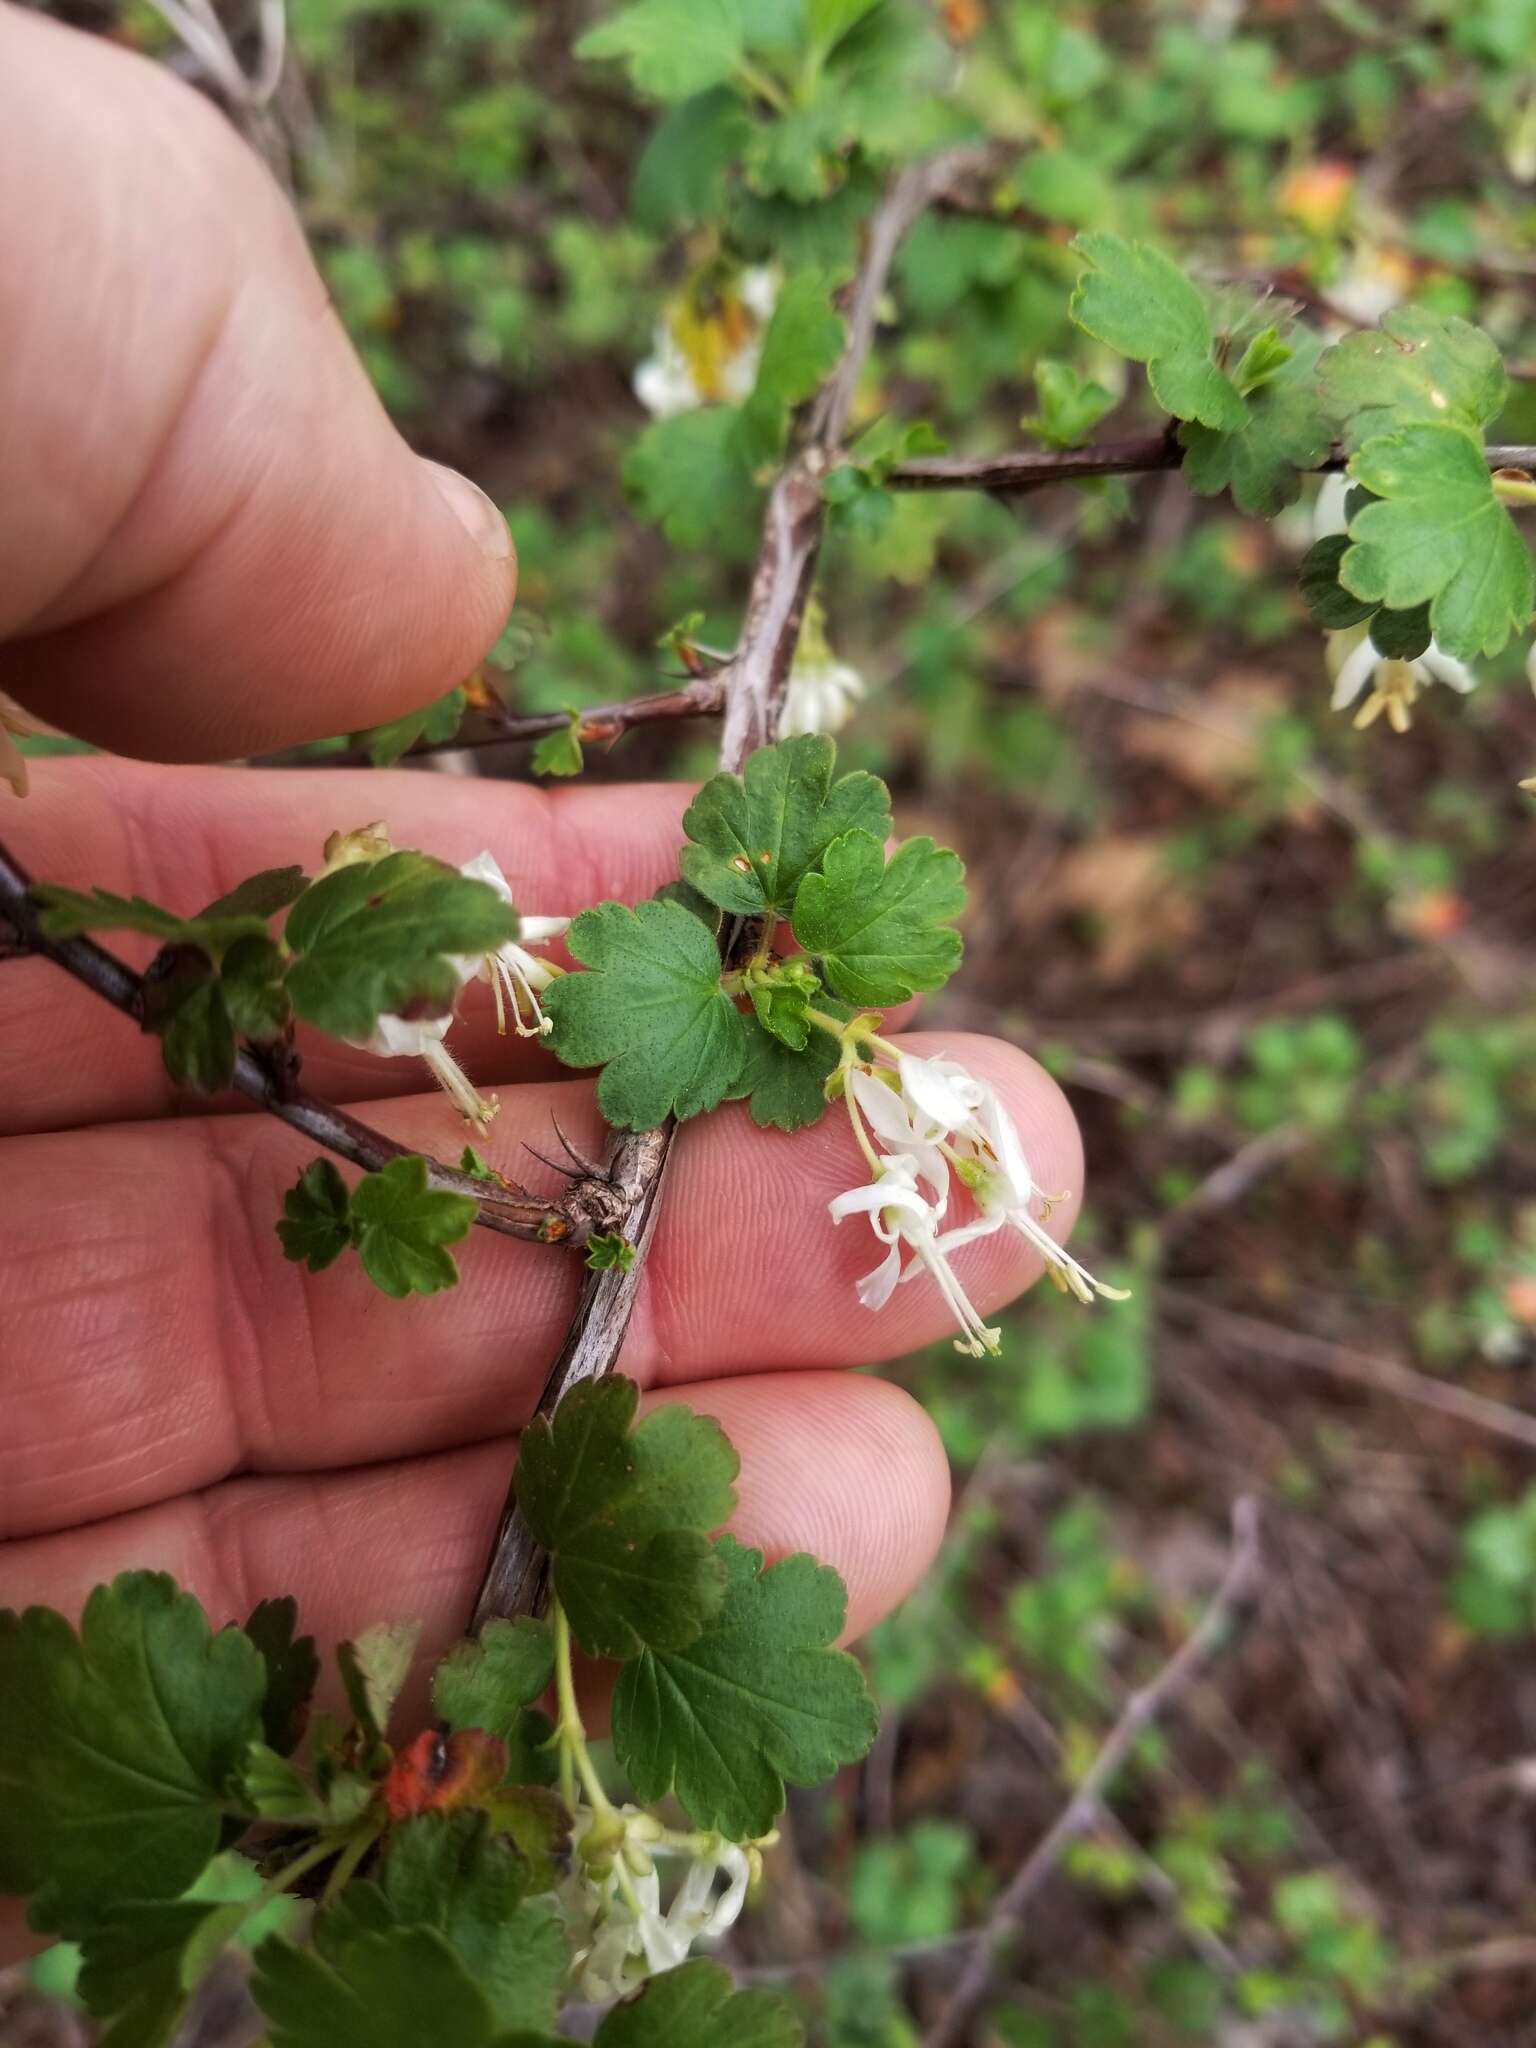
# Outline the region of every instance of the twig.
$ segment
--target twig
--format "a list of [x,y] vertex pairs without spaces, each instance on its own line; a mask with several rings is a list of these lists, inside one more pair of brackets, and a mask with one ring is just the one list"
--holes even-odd
[[1185,1289],[1164,1287],[1158,1292],[1161,1308],[1197,1325],[1216,1345],[1285,1365],[1311,1370],[1408,1401],[1536,1450],[1536,1417],[1395,1362],[1256,1318],[1210,1305]]
[[1121,1714],[1070,1801],[1005,1887],[972,1947],[954,1991],[925,2040],[925,2048],[960,2048],[988,1996],[999,1955],[1018,1933],[1037,1894],[1052,1875],[1069,1845],[1098,1820],[1105,1790],[1145,1730],[1189,1686],[1224,1645],[1228,1627],[1257,1585],[1260,1564],[1259,1517],[1256,1499],[1244,1495],[1233,1505],[1232,1549],[1221,1583],[1191,1635],[1149,1684],[1130,1695]]
[[[918,491],[975,489],[997,494],[1015,494],[1081,478],[1175,469],[1183,463],[1184,451],[1175,437],[1175,422],[1169,428],[1137,439],[1063,450],[1029,449],[988,457],[941,456],[916,458],[892,467],[886,481],[891,488]],[[1489,446],[1485,452],[1489,468],[1536,469],[1536,444]],[[1343,470],[1349,458],[1337,448],[1315,468],[1315,474]]]
[[[590,1235],[615,1229],[620,1196],[605,1180],[589,1176],[576,1180],[556,1199],[544,1200],[509,1182],[500,1192],[458,1168],[426,1156],[432,1186],[468,1196],[477,1203],[476,1222],[491,1230],[524,1240],[580,1246]],[[298,1061],[280,1050],[268,1054],[243,1045],[237,1052],[233,1086],[267,1112],[353,1164],[371,1172],[416,1151],[297,1085]],[[143,1023],[143,978],[104,947],[87,938],[52,939],[42,930],[27,874],[0,843],[0,919],[14,933],[13,954],[46,958],[141,1027]]]
[[[574,736],[583,744],[605,744],[637,726],[692,717],[718,716],[726,704],[728,673],[716,668],[673,689],[580,710]],[[459,733],[444,742],[421,741],[410,747],[402,758],[412,760],[441,753],[531,741],[567,730],[573,724],[570,712],[518,714],[497,707],[479,714],[485,729]],[[353,746],[317,755],[302,746],[255,758],[248,765],[265,768],[301,765],[307,768],[354,767],[369,762],[366,747]]]
[[[718,760],[721,770],[738,772],[751,752],[775,738],[818,556],[826,513],[819,480],[840,440],[875,330],[877,311],[901,237],[945,186],[973,163],[975,152],[957,149],[901,172],[870,222],[864,258],[850,295],[847,340],[831,378],[802,414],[800,445],[770,491],[740,639],[732,660],[713,679],[727,690]],[[629,1271],[611,1268],[590,1275],[543,1391],[538,1412],[548,1414],[571,1386],[614,1370],[638,1293],[675,1125],[671,1119],[652,1132],[618,1137],[605,1160],[607,1177],[624,1204],[621,1216],[607,1227],[624,1235],[638,1250]],[[545,1597],[545,1561],[516,1507],[515,1485],[510,1485],[473,1611],[474,1630],[491,1620],[538,1612]],[[728,957],[740,938],[739,920],[722,931],[722,948]]]

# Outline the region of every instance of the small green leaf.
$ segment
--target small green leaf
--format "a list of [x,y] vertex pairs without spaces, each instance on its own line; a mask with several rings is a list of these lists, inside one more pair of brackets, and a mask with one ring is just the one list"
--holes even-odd
[[1406,611],[1428,601],[1434,637],[1444,651],[1463,660],[1496,653],[1529,619],[1536,590],[1529,553],[1506,508],[1499,502],[1479,444],[1457,426],[1422,424],[1367,442],[1351,460],[1351,473],[1381,501],[1365,505],[1350,522],[1350,546],[1340,564],[1340,580],[1355,596]]
[[[146,1025],[160,1036],[165,1067],[173,1079],[204,1093],[217,1093],[231,1086],[236,1064],[236,1033],[220,982],[205,955],[180,947],[173,950],[177,965],[172,976],[156,985],[153,1026],[148,1021],[151,1015],[150,980],[146,977]],[[193,962],[206,962],[207,973]]]
[[749,439],[754,463],[776,460],[781,452],[791,409],[812,395],[835,367],[845,342],[845,325],[834,304],[831,279],[814,269],[792,276],[780,290],[765,335],[754,388],[743,410],[743,425]]
[[[839,1062],[839,1045],[831,1035],[814,1029],[803,1051],[794,1051],[781,1039],[764,1030],[753,1017],[749,1022],[749,1041],[747,1057],[732,1095],[747,1098],[754,1123],[791,1132],[817,1122],[828,1107],[823,1087]],[[834,1011],[840,1006],[827,1004]]]
[[1350,544],[1347,534],[1331,534],[1315,542],[1302,560],[1299,575],[1299,588],[1304,601],[1319,624],[1328,630],[1343,630],[1372,617],[1377,609],[1374,603],[1356,598],[1339,582],[1339,565]]
[[714,937],[718,937],[723,921],[723,911],[690,884],[680,879],[676,879],[659,887],[651,901],[675,903],[703,922]]
[[249,1747],[241,1771],[241,1786],[244,1802],[258,1817],[301,1825],[322,1825],[329,1817],[327,1806],[293,1760],[260,1740]]
[[286,1257],[317,1272],[329,1266],[351,1244],[350,1193],[333,1161],[321,1157],[311,1163],[284,1197],[284,1215],[276,1227]]
[[433,1677],[433,1700],[439,1716],[453,1729],[478,1728],[512,1744],[518,1735],[527,1709],[535,1704],[553,1681],[554,1653],[550,1629],[545,1622],[525,1617],[512,1621],[488,1622],[477,1640],[460,1643],[443,1658]]
[[391,1835],[382,1881],[383,1898],[400,1923],[435,1928],[448,1942],[474,1982],[489,1999],[497,2025],[508,2029],[553,2027],[570,1958],[563,1930],[551,1902],[525,1900],[530,1874],[526,1859],[507,1842],[494,1836],[486,1814],[465,1812],[417,1818]]
[[834,991],[852,1003],[885,1006],[942,985],[960,962],[961,939],[948,923],[965,908],[964,867],[957,855],[923,836],[902,843],[887,863],[881,842],[861,830],[835,840],[823,856],[822,871],[806,874],[795,897],[793,930],[801,945],[821,962],[824,978]]
[[1115,396],[1094,380],[1085,380],[1074,366],[1054,358],[1040,358],[1035,367],[1035,382],[1039,411],[1020,420],[1021,427],[1047,446],[1061,448],[1085,445],[1101,420],[1115,407]]
[[336,1646],[337,1663],[350,1706],[357,1722],[374,1741],[382,1741],[385,1737],[392,1706],[409,1675],[421,1630],[419,1621],[376,1624]]
[[59,1615],[42,1606],[0,1616],[0,1892],[33,1893],[32,1924],[67,1935],[78,1934],[106,1907],[125,1899],[172,1900],[189,1885],[213,1854],[247,1747],[259,1736],[266,1669],[259,1649],[237,1628],[213,1632],[200,1605],[164,1575],[139,1571],[96,1588],[85,1605],[78,1636]]
[[349,864],[313,882],[289,913],[283,937],[297,957],[288,974],[288,989],[296,1013],[321,1029],[341,1038],[365,1039],[382,1013],[444,1014],[450,1009],[462,982],[452,956],[484,955],[519,935],[517,911],[486,884],[419,852],[401,851],[376,861]]
[[1079,235],[1071,246],[1086,261],[1069,310],[1075,323],[1123,355],[1146,363],[1152,392],[1170,414],[1220,431],[1239,432],[1245,423],[1244,401],[1211,359],[1214,338],[1207,306],[1197,287],[1171,259],[1154,247],[1126,242],[1107,231]]
[[722,772],[703,785],[684,815],[684,830],[691,843],[682,849],[679,865],[684,879],[713,902],[734,913],[788,915],[803,876],[818,863],[833,840],[859,829],[883,843],[891,828],[889,797],[883,782],[860,770],[833,781],[835,744],[824,735],[808,733],[751,753],[741,776]]
[[483,1182],[495,1184],[499,1182],[501,1177],[493,1170],[473,1146],[466,1144],[461,1155],[460,1169],[473,1178]]
[[587,1240],[584,1263],[591,1271],[616,1270],[627,1272],[634,1268],[637,1248],[620,1234],[597,1234]]
[[93,931],[128,930],[154,937],[164,942],[197,946],[215,956],[237,938],[265,931],[265,915],[221,914],[185,920],[139,897],[124,898],[102,889],[83,892],[39,882],[29,892],[40,907],[40,924],[47,935],[62,939]]
[[384,1169],[365,1175],[351,1194],[350,1231],[369,1277],[385,1293],[399,1300],[413,1293],[429,1295],[458,1283],[458,1267],[445,1247],[464,1239],[475,1221],[476,1204],[472,1198],[429,1187],[426,1160],[414,1154],[391,1161]]
[[700,1635],[680,1649],[649,1646],[621,1672],[613,1704],[613,1738],[617,1757],[640,1800],[655,1801],[674,1791],[698,1827],[717,1827],[737,1842],[766,1833],[784,1804],[784,1783],[819,1784],[840,1765],[863,1757],[875,1733],[877,1716],[856,1660],[831,1647],[845,1622],[846,1592],[835,1571],[799,1554],[764,1570],[762,1554],[725,1535],[714,1545],[726,1576],[725,1602]]
[[707,545],[754,504],[758,494],[739,408],[716,404],[650,422],[630,449],[623,464],[623,483],[640,517],[660,527],[669,541],[682,548]]
[[1237,508],[1253,516],[1273,517],[1300,494],[1301,474],[1322,463],[1332,444],[1332,430],[1321,409],[1314,384],[1316,345],[1302,345],[1269,368],[1247,399],[1245,423],[1235,432],[1219,433],[1194,423],[1179,430],[1186,452],[1183,471],[1195,492],[1208,496],[1229,487]]
[[197,922],[210,922],[227,918],[243,919],[249,917],[267,919],[290,906],[310,884],[302,867],[290,866],[260,871],[248,878],[200,912]]
[[762,1987],[737,1992],[727,1969],[709,1960],[696,1959],[651,1978],[636,1994],[612,2008],[598,2029],[593,2048],[803,2048],[806,2028],[784,1994]]
[[724,212],[726,185],[732,166],[740,159],[753,132],[753,122],[737,91],[723,86],[695,96],[669,109],[651,132],[634,170],[630,190],[633,212],[640,225],[658,233],[707,220]]
[[584,35],[575,45],[577,56],[593,60],[616,59],[623,62],[638,93],[664,101],[684,100],[730,79],[745,54],[744,12],[739,0],[636,0]]
[[418,742],[444,746],[453,740],[461,723],[467,700],[464,687],[457,686],[435,701],[400,717],[351,734],[352,745],[364,748],[373,767],[391,767]]
[[1370,637],[1378,652],[1392,659],[1413,661],[1427,649],[1432,639],[1430,607],[1427,603],[1409,610],[1380,609],[1372,617]]
[[1267,383],[1297,354],[1296,349],[1281,337],[1277,329],[1271,325],[1255,334],[1249,343],[1233,374],[1233,382],[1240,395],[1247,397]]
[[534,773],[549,776],[575,776],[583,772],[584,756],[580,735],[584,716],[579,710],[569,709],[567,725],[562,730],[546,735],[537,742],[532,751],[531,764]]
[[1460,318],[1439,316],[1422,307],[1404,306],[1386,314],[1379,330],[1350,335],[1324,352],[1317,368],[1322,403],[1352,454],[1372,439],[1418,422],[1459,427],[1480,439],[1482,430],[1503,409],[1508,384],[1499,350],[1486,334]]
[[645,1644],[681,1645],[692,1640],[719,1603],[722,1577],[706,1538],[732,1511],[738,1460],[720,1426],[681,1407],[663,1407],[635,1428],[639,1391],[631,1380],[616,1377],[579,1385],[565,1396],[551,1421],[539,1417],[523,1435],[516,1477],[518,1503],[535,1537],[552,1554],[554,1588],[581,1646],[594,1656],[629,1657]]
[[292,1595],[260,1601],[244,1625],[244,1632],[259,1650],[266,1668],[266,1689],[261,1712],[266,1742],[281,1756],[291,1755],[304,1732],[309,1702],[319,1675],[319,1661],[313,1637],[297,1635],[297,1604]]
[[252,1990],[257,2004],[267,2020],[270,2048],[493,2048],[499,2030],[488,1997],[479,1989],[447,1939],[433,1928],[392,1926],[379,1932],[354,1933],[332,1957],[273,1936],[256,1951]]
[[590,971],[563,975],[544,994],[544,1007],[553,1027],[550,1044],[568,1066],[603,1066],[597,1102],[608,1122],[632,1131],[656,1127],[671,1113],[684,1118],[715,1107],[731,1089],[745,1053],[746,1023],[722,988],[721,962],[712,936],[700,920],[675,903],[652,900],[633,910],[608,902],[578,915],[569,930],[569,950]]
[[235,942],[224,954],[220,975],[220,987],[230,1023],[236,1033],[258,1045],[271,1045],[285,1034],[293,1014],[285,983],[286,961],[279,947],[268,936],[252,934]]

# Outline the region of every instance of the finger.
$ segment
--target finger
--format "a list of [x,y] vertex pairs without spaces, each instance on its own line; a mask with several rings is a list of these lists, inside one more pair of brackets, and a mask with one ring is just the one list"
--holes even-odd
[[[521,908],[540,915],[565,915],[608,897],[636,902],[676,875],[682,815],[693,793],[689,785],[627,785],[620,801],[611,790],[585,786],[555,791],[497,782],[443,780],[413,772],[166,769],[105,757],[39,764],[31,796],[7,814],[6,836],[20,862],[39,880],[139,895],[173,910],[194,912],[261,868],[301,863],[313,869],[329,832],[381,818],[397,846],[420,847],[458,864],[487,848],[499,859]],[[99,998],[46,961],[9,962],[0,976],[0,1135],[68,1128],[203,1106],[167,1078],[158,1043],[107,1013]],[[301,1029],[305,1084],[329,1100],[347,1102],[421,1089],[424,1074],[419,1060],[382,1060]],[[470,989],[452,1039],[454,1054],[485,1085],[567,1071],[536,1041],[497,1033],[490,992]],[[154,941],[112,934],[112,948],[142,968],[154,953]]]
[[[89,1528],[0,1548],[0,1605],[47,1604],[76,1615],[91,1587],[126,1569],[166,1570],[201,1600],[215,1623],[243,1620],[264,1596],[292,1593],[303,1625],[325,1649],[379,1619],[422,1619],[421,1667],[443,1652],[464,1627],[515,1454],[507,1439],[448,1455],[310,1479],[242,1480]],[[879,1381],[817,1373],[699,1385],[688,1404],[719,1419],[742,1457],[734,1532],[770,1558],[805,1550],[837,1569],[849,1589],[847,1635],[858,1636],[904,1598],[928,1566],[942,1537],[949,1496],[948,1465],[932,1424],[905,1392]],[[0,1902],[0,1962],[31,1947],[20,1912]],[[426,1687],[419,1677],[397,1708],[397,1728],[409,1732],[430,1711]]]
[[390,424],[334,318],[291,211],[256,159],[199,96],[138,56],[0,4],[0,75],[6,86],[0,137],[0,325],[0,640],[0,688],[62,727],[124,752],[212,759],[379,722],[432,699],[469,673],[495,638],[513,598],[511,541],[497,511],[472,485],[414,457]]
[[[533,786],[439,778],[406,771],[268,771],[158,768],[105,758],[38,763],[31,795],[7,814],[5,835],[19,861],[39,880],[141,895],[174,911],[194,912],[261,868],[301,863],[314,872],[327,834],[380,818],[398,846],[421,848],[457,864],[488,848],[501,863],[521,907],[541,915],[567,914],[606,897],[637,901],[674,876],[688,786],[627,785],[621,799],[599,787],[546,792]],[[32,1131],[155,1115],[189,1098],[166,1077],[158,1044],[109,1014],[98,998],[45,961],[20,961],[0,972],[0,1132]],[[423,1086],[420,1062],[382,1060],[302,1032],[306,1084],[331,1100],[347,1101]],[[481,1001],[468,994],[453,1049],[471,1070],[493,1080],[560,1069],[551,1056],[512,1036],[498,1041],[489,991]],[[113,949],[142,967],[155,945],[128,934],[108,937]]]
[[[495,1436],[525,1420],[564,1332],[581,1273],[576,1256],[475,1231],[457,1250],[463,1281],[448,1294],[399,1304],[376,1293],[352,1257],[314,1277],[284,1261],[273,1225],[307,1150],[272,1118],[224,1118],[6,1141],[0,1148],[0,1298],[8,1304],[0,1367],[0,1532],[20,1534],[103,1517],[209,1484],[240,1469],[299,1470],[381,1459]],[[683,1127],[624,1354],[624,1369],[645,1383],[678,1383],[778,1366],[863,1365],[953,1334],[946,1308],[926,1277],[901,1287],[878,1314],[859,1306],[854,1284],[881,1254],[861,1220],[833,1227],[827,1201],[868,1176],[841,1110],[794,1136],[755,1128],[739,1104]],[[916,1050],[948,1050],[1001,1090],[1043,1187],[1077,1189],[1081,1160],[1075,1126],[1055,1083],[1013,1047],[963,1036],[906,1039]],[[486,1149],[494,1165],[520,1170],[519,1140],[546,1141],[552,1113],[583,1148],[601,1136],[589,1085],[570,1082],[512,1090]],[[1006,1229],[959,1252],[955,1268],[983,1314],[996,1310],[1039,1274],[1038,1263],[1018,1233]],[[373,1119],[406,1142],[440,1144],[449,1118],[444,1104],[411,1100],[380,1106]]]

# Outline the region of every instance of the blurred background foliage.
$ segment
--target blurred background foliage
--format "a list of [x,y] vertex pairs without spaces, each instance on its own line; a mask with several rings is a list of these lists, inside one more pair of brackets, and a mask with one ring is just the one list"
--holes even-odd
[[[1536,766],[1520,647],[1496,661],[1466,700],[1435,692],[1404,737],[1332,714],[1320,640],[1294,590],[1310,507],[1250,522],[1170,476],[1067,486],[1016,499],[864,493],[837,512],[820,585],[830,643],[867,686],[843,755],[892,779],[902,823],[959,847],[974,878],[967,970],[925,1021],[1003,1035],[1034,1050],[1072,1095],[1092,1168],[1082,1240],[1135,1301],[1087,1314],[1042,1289],[1012,1312],[1003,1362],[961,1365],[947,1347],[890,1369],[931,1407],[957,1471],[954,1523],[931,1579],[866,1645],[886,1724],[867,1768],[793,1804],[773,1879],[735,1957],[750,1974],[793,1981],[824,2048],[909,2048],[971,1928],[1219,1575],[1230,1498],[1251,1489],[1266,1503],[1265,1597],[1239,1649],[1134,1756],[1114,1808],[1038,1901],[990,2041],[1016,2048],[1536,2041],[1536,1423],[1536,865],[1520,776]],[[614,64],[577,62],[571,47],[603,9],[517,0],[290,0],[293,58],[279,108],[288,171],[336,306],[388,406],[417,446],[470,472],[505,506],[522,557],[520,611],[495,660],[516,709],[579,707],[665,686],[667,626],[695,612],[702,641],[728,646],[738,621],[759,493],[648,466],[633,378],[680,293],[706,316],[739,264],[850,266],[886,161],[982,128],[1020,151],[981,209],[926,220],[902,251],[858,419],[926,420],[954,451],[987,452],[1079,416],[1109,436],[1150,422],[1139,379],[1065,320],[1072,233],[1097,226],[1156,238],[1208,282],[1258,281],[1336,334],[1405,299],[1479,320],[1506,350],[1515,394],[1492,439],[1536,441],[1536,0],[889,0],[860,61],[806,109],[724,99],[655,121]],[[592,777],[691,776],[712,763],[714,735],[698,724],[587,754]],[[71,0],[57,12],[180,64],[172,33],[146,4]],[[525,752],[482,747],[458,766],[525,776]],[[1447,1388],[1491,1404],[1481,1422],[1446,1408]]]

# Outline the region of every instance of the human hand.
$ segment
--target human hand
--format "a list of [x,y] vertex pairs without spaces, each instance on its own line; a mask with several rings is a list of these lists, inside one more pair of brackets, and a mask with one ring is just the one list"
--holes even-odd
[[[43,717],[127,754],[204,760],[377,722],[443,692],[484,654],[511,602],[511,548],[491,507],[405,450],[347,350],[290,217],[258,166],[206,108],[150,66],[0,4],[0,246],[0,687]],[[346,1265],[313,1277],[283,1260],[272,1223],[306,1152],[286,1127],[250,1111],[179,1116],[157,1052],[46,961],[0,963],[0,1603],[77,1607],[90,1584],[131,1565],[167,1568],[222,1621],[269,1593],[296,1593],[307,1626],[327,1640],[388,1615],[421,1615],[429,1649],[461,1629],[514,1454],[511,1434],[530,1412],[576,1296],[579,1262],[555,1250],[478,1233],[460,1248],[461,1287],[429,1302],[390,1303]],[[877,1317],[854,1298],[868,1241],[829,1227],[826,1200],[864,1175],[846,1122],[833,1118],[789,1141],[730,1108],[681,1132],[622,1366],[722,1419],[743,1457],[737,1530],[770,1553],[808,1548],[843,1574],[855,1634],[902,1597],[932,1558],[947,1511],[947,1467],[931,1423],[898,1388],[840,1370],[946,1336],[949,1314],[932,1288],[904,1287]],[[5,810],[4,833],[33,874],[194,906],[262,866],[315,858],[328,831],[382,817],[395,840],[460,861],[488,845],[528,905],[547,914],[646,894],[674,872],[685,790],[541,791],[410,775],[167,767],[107,756],[38,765],[32,797]],[[455,1034],[454,1050],[503,1104],[484,1151],[521,1176],[524,1142],[547,1148],[552,1114],[586,1150],[602,1143],[590,1088],[520,1041],[495,1038],[487,1000]],[[306,1049],[306,1082],[412,1145],[451,1150],[450,1111],[416,1074],[330,1045]],[[1004,1093],[1045,1187],[1080,1185],[1077,1136],[1055,1085],[1011,1047],[943,1041]],[[1039,1274],[1024,1241],[1009,1230],[961,1255],[969,1292],[989,1312]]]

